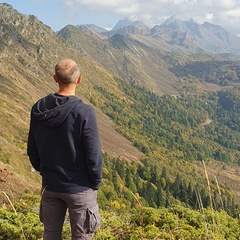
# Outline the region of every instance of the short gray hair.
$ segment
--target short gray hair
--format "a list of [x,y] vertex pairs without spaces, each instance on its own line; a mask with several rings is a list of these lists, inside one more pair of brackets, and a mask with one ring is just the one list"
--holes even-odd
[[55,74],[58,80],[62,83],[68,84],[70,83],[74,83],[76,79],[80,76],[80,70],[76,62],[75,62],[71,59],[62,59],[55,67]]

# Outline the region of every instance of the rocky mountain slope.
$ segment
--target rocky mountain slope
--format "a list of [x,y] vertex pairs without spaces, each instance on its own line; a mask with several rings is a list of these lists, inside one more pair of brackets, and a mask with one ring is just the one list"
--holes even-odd
[[169,71],[166,62],[163,61],[164,54],[159,51],[155,51],[155,49],[144,44],[136,40],[120,34],[113,35],[107,39],[95,32],[84,26],[79,27],[67,26],[59,31],[58,35],[65,39],[68,43],[73,45],[80,52],[113,74],[114,76],[146,86],[151,89],[151,90],[160,94],[167,93],[176,93],[174,86],[177,80],[177,77]]

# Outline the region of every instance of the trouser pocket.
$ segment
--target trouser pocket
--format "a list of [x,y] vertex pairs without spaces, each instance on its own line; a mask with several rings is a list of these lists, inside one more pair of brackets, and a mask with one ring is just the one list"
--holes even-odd
[[42,210],[43,212],[42,207],[42,202],[40,202],[39,215],[40,222],[43,222],[43,215]]
[[101,217],[100,217],[98,205],[96,205],[96,206],[88,208],[87,211],[86,221],[87,229],[88,233],[94,233],[97,229],[99,226],[101,222]]

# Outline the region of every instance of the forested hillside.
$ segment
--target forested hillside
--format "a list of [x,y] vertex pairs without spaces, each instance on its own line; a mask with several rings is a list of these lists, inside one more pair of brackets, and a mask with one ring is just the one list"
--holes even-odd
[[116,127],[119,131],[128,138],[140,149],[147,155],[151,155],[156,152],[161,152],[163,148],[167,154],[177,159],[192,160],[203,160],[210,158],[220,161],[237,163],[240,147],[238,140],[240,136],[239,131],[239,125],[240,117],[239,106],[240,90],[238,86],[233,89],[222,90],[218,92],[203,93],[175,96],[165,95],[160,97],[141,87],[130,85],[123,81],[119,81],[119,88],[125,93],[125,97],[121,98],[108,92],[102,87],[96,87],[99,93],[102,93],[101,102],[94,98],[90,99],[117,123]]

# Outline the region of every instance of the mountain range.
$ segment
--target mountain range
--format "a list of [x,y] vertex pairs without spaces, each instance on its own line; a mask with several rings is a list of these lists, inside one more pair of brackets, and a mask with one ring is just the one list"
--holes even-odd
[[[171,52],[174,51],[181,51],[184,53],[200,53],[202,52],[216,54],[232,54],[238,56],[240,55],[240,38],[232,34],[220,26],[205,22],[203,24],[199,24],[193,20],[183,21],[178,19],[173,16],[168,19],[160,25],[156,25],[152,28],[147,27],[145,24],[139,21],[133,22],[129,20],[120,20],[111,31],[107,31],[94,25],[85,25],[89,28],[107,37],[120,34],[140,40],[143,38],[147,39],[145,43],[151,46],[154,41],[159,49]],[[164,41],[167,47],[161,46]]]
[[[240,38],[231,34],[221,27],[209,23],[199,24],[192,20],[182,21],[172,17],[160,25],[149,28],[141,22],[119,21],[112,30],[106,30],[92,24],[75,26],[68,25],[56,32],[32,15],[27,16],[20,13],[7,4],[0,4],[0,145],[0,179],[1,189],[11,195],[20,194],[24,191],[34,190],[39,179],[31,168],[25,152],[30,110],[33,103],[38,99],[49,93],[57,90],[52,77],[55,64],[61,59],[70,57],[80,64],[83,80],[76,94],[96,109],[103,151],[114,157],[142,164],[145,154],[136,144],[117,130],[116,122],[103,111],[103,99],[105,95],[116,96],[131,106],[131,99],[127,99],[126,94],[119,85],[119,78],[133,86],[141,87],[158,96],[170,95],[177,99],[182,97],[179,91],[179,81],[186,79],[191,82],[192,91],[215,92],[225,89],[234,89],[235,85],[239,84],[239,76],[236,69],[239,69],[240,47]],[[229,174],[224,176],[224,181],[231,181],[235,191],[240,196],[236,186],[240,176],[234,165]],[[222,75],[228,71],[232,74],[230,80],[226,79],[220,83],[212,80],[213,69]],[[216,167],[214,163],[209,171],[214,172]],[[205,119],[206,125],[211,123],[211,119]],[[100,93],[99,89],[104,90]],[[224,66],[222,70],[220,66]]]

